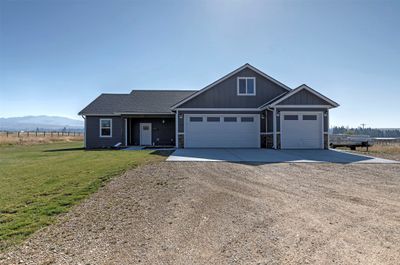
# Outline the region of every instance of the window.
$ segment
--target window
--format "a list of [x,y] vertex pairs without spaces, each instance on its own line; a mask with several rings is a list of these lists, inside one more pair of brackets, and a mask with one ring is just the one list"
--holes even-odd
[[190,122],[202,122],[203,120],[203,118],[201,117],[190,117]]
[[284,115],[284,120],[298,120],[298,115]]
[[220,117],[207,117],[207,122],[219,122],[220,121]]
[[256,81],[255,77],[238,77],[237,88],[237,95],[255,95],[256,93]]
[[317,115],[303,115],[303,120],[317,120]]
[[236,122],[237,120],[237,118],[235,117],[224,117],[224,122]]
[[100,137],[112,137],[112,119],[100,119]]
[[254,118],[252,117],[241,117],[241,122],[254,122]]

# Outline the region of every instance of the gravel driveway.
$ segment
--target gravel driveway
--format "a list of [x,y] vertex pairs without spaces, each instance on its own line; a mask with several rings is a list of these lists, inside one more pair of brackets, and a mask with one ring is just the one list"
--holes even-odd
[[40,231],[24,244],[0,256],[0,264],[26,263],[31,264],[239,264],[398,264],[400,257],[400,165],[285,164],[250,165],[230,163],[179,163],[162,162],[143,166],[114,179],[89,199],[62,217],[58,223]]

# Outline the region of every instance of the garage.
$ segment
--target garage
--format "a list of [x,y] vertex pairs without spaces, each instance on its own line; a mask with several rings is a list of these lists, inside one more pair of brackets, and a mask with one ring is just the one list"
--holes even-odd
[[184,130],[184,144],[186,148],[260,148],[260,118],[259,114],[192,114],[188,115],[185,115]]
[[281,149],[323,149],[324,144],[323,141],[323,117],[322,112],[280,112],[281,136]]

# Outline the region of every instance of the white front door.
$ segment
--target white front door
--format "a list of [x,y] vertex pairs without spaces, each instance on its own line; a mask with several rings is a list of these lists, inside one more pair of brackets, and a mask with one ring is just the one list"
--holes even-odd
[[185,126],[184,131],[185,135],[184,140],[184,144],[185,148],[260,148],[260,118],[259,114],[191,114],[189,115],[185,115]]
[[152,128],[151,123],[140,123],[140,145],[152,145]]
[[281,131],[281,149],[323,149],[323,117],[322,112],[292,112],[286,111],[280,113]]

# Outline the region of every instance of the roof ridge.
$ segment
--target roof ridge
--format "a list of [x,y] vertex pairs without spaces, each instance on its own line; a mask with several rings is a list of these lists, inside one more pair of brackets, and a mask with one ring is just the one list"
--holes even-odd
[[99,95],[130,95],[130,93],[102,93]]
[[196,91],[198,90],[192,89],[164,89],[166,90],[160,89],[133,89],[131,92],[131,93],[135,91],[146,92],[189,92]]

